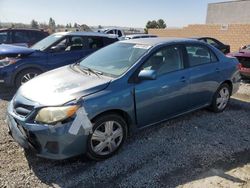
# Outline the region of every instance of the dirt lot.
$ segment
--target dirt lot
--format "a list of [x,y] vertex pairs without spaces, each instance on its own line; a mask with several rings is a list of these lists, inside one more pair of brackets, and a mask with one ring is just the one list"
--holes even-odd
[[241,85],[240,91],[230,103],[226,111],[220,114],[215,114],[206,110],[200,110],[183,116],[154,127],[148,128],[128,139],[124,146],[117,155],[107,160],[99,162],[88,161],[83,155],[72,159],[61,161],[55,161],[47,160],[35,157],[32,153],[23,151],[13,140],[8,134],[6,125],[4,121],[6,113],[6,107],[10,98],[10,90],[0,86],[0,98],[5,100],[0,100],[0,187],[115,187],[214,187],[250,187],[250,95],[250,84],[245,83]]

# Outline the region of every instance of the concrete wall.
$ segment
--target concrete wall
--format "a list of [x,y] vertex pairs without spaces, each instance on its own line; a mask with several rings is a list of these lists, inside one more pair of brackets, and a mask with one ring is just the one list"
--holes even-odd
[[161,37],[187,37],[204,36],[208,36],[216,38],[226,44],[229,44],[231,47],[231,51],[237,51],[241,46],[245,45],[250,44],[250,24],[233,24],[222,26],[224,25],[206,24],[202,25],[198,24],[196,25],[190,25],[186,27],[178,29],[149,29],[149,34],[153,34],[157,35]]
[[232,24],[237,23],[241,24],[248,23],[250,24],[250,0],[240,0],[236,1],[232,1],[219,3],[214,3],[208,4],[207,14],[206,23],[209,24]]

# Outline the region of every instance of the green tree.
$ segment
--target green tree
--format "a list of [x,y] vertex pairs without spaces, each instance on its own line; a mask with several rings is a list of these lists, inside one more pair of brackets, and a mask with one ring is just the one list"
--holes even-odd
[[76,23],[74,23],[74,28],[78,28],[78,24]]
[[152,21],[148,21],[146,25],[147,30],[148,29],[153,28],[158,28],[158,24],[157,21],[153,20]]
[[159,19],[157,22],[158,28],[164,28],[162,29],[166,28],[166,24],[164,20],[163,19]]
[[45,22],[41,22],[43,23],[39,23],[39,28],[44,29],[48,29],[49,27],[47,23]]
[[159,21],[154,20],[150,21],[147,22],[146,27],[145,29],[144,29],[147,34],[148,30],[148,29],[159,28],[166,28],[166,24],[164,20],[162,19],[157,20]]
[[54,31],[55,33],[56,24],[54,19],[50,18],[49,21],[49,27],[53,33]]
[[32,19],[30,26],[31,24],[31,28],[38,29],[39,27],[38,22],[33,19],[33,21]]

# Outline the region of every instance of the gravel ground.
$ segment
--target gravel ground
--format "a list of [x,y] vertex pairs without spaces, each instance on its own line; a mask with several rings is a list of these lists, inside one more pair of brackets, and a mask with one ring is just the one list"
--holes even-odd
[[[61,161],[55,161],[47,160],[35,157],[31,152],[25,151],[18,146],[8,134],[6,125],[4,121],[6,113],[6,106],[11,95],[7,94],[11,91],[0,86],[0,98],[5,99],[0,101],[0,187],[178,187],[250,187],[250,95],[248,95],[249,103],[244,97],[244,101],[237,99],[232,99],[226,111],[222,113],[218,114],[213,113],[206,110],[200,110],[166,122],[162,124],[144,130],[128,139],[118,154],[107,160],[99,162],[90,161],[83,156]],[[242,83],[240,90],[250,94],[250,87],[247,83]]]

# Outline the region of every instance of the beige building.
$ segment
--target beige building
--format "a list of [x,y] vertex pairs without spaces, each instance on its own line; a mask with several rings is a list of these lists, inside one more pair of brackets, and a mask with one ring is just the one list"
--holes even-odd
[[236,1],[231,1],[216,3],[212,3],[208,4],[207,13],[206,24],[250,24],[250,0],[238,0]]
[[149,33],[157,35],[163,37],[187,37],[208,36],[216,38],[226,44],[229,44],[231,47],[231,51],[237,51],[241,46],[250,44],[250,0],[240,0],[236,1],[230,1],[218,3],[214,3],[208,4],[206,24],[199,24],[189,25],[185,27],[181,28],[149,29]]

